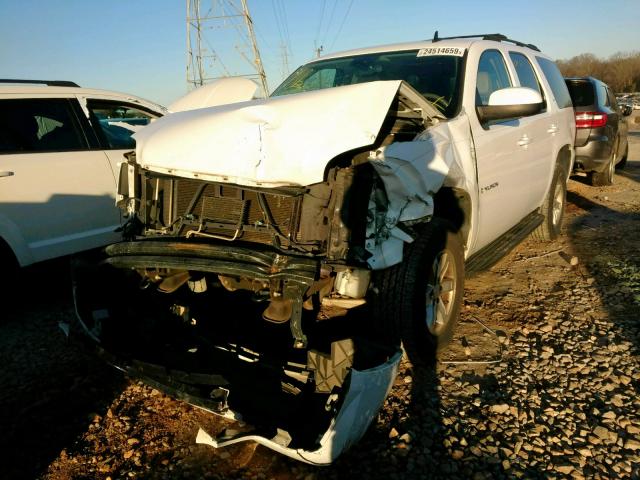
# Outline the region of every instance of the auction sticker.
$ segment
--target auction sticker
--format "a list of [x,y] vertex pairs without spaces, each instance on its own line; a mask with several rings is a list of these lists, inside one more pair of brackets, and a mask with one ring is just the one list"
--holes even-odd
[[429,47],[418,50],[417,57],[440,55],[463,56],[466,49],[455,47]]

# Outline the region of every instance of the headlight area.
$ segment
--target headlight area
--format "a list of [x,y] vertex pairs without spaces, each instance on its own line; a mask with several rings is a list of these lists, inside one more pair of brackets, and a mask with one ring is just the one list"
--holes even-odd
[[230,242],[254,246],[268,246],[286,254],[320,257],[344,263],[366,265],[366,253],[364,249],[367,203],[374,179],[373,169],[367,163],[330,168],[326,181],[303,187],[294,186],[271,188],[261,188],[200,179],[196,176],[187,178],[148,170],[136,163],[135,153],[131,152],[120,166],[117,203],[127,220],[123,228],[125,239],[157,237],[180,237],[206,242]]
[[[269,248],[259,249],[201,239],[156,236],[109,245],[99,257],[77,257],[74,266],[74,296],[81,325],[108,362],[175,397],[231,419],[241,419],[252,427],[242,437],[262,437],[267,444],[277,437],[277,444],[288,451],[317,452],[314,462],[337,455],[334,447],[320,442],[333,427],[363,433],[377,410],[355,431],[351,414],[336,427],[336,421],[349,391],[353,372],[358,372],[358,395],[374,396],[380,406],[395,376],[395,369],[386,369],[381,381],[379,370],[382,365],[396,365],[397,346],[382,344],[369,327],[366,300],[370,278],[368,269],[323,261],[316,258],[287,255]],[[375,371],[377,380],[365,388],[368,370]],[[357,440],[353,432],[343,439],[343,449]]]

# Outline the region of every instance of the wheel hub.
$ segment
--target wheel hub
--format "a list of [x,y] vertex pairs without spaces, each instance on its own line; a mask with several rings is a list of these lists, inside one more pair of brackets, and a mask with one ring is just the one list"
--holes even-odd
[[614,154],[609,164],[609,179],[611,184],[613,184],[615,171],[615,154]]
[[555,189],[553,201],[552,212],[552,222],[554,226],[559,225],[562,215],[564,203],[564,195],[562,187],[559,183],[557,183]]
[[437,335],[442,332],[449,321],[450,320],[457,286],[457,282],[456,278],[457,274],[455,265],[451,253],[445,250],[439,253],[435,258],[430,268],[426,292],[426,324],[427,328],[433,335]]

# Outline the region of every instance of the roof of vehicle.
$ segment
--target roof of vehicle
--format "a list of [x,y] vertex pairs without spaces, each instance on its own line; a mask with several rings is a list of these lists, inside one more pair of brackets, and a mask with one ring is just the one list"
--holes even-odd
[[380,53],[398,51],[416,50],[432,46],[445,47],[455,47],[464,49],[469,48],[472,44],[480,42],[488,42],[497,45],[504,45],[501,40],[508,42],[508,45],[529,49],[541,54],[539,50],[533,45],[528,45],[509,39],[504,36],[498,34],[442,38],[437,38],[437,33],[435,41],[432,39],[410,42],[399,43],[375,46],[349,50],[328,54],[313,60],[309,63],[322,60],[360,55],[374,53]]
[[577,82],[582,81],[594,83],[600,83],[604,84],[604,82],[598,79],[591,76],[583,76],[581,77],[565,77],[565,81]]
[[127,101],[140,104],[142,106],[158,111],[163,112],[167,111],[165,107],[149,100],[125,93],[106,90],[66,86],[51,86],[43,84],[31,83],[0,83],[0,96],[5,95],[18,95],[28,97],[39,97],[47,95],[63,96],[67,95],[71,96],[80,95],[85,96],[108,97],[115,97]]

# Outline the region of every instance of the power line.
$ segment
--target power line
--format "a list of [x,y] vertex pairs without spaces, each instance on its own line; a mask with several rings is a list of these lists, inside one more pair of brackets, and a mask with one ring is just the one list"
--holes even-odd
[[317,28],[316,34],[314,38],[314,44],[317,44],[317,40],[319,40],[319,37],[323,19],[324,17],[324,13],[326,4],[326,0],[322,0],[321,8],[320,17]]
[[285,40],[281,26],[281,22],[276,6],[276,0],[272,0],[272,8],[276,22],[276,24],[278,31],[281,43],[285,43]]
[[351,0],[344,16],[341,23],[337,33],[333,41],[329,50],[332,51],[335,44],[341,32],[353,4],[353,0]]
[[322,38],[321,44],[322,46],[325,42],[327,36],[331,27],[338,2],[338,0],[334,0],[333,6],[331,10],[330,16],[325,28],[324,34]]
[[279,3],[281,11],[281,13],[283,21],[283,28],[286,38],[286,42],[290,52],[292,52],[293,51],[291,45],[289,30],[288,25],[288,21],[285,7],[284,2],[284,0],[280,0]]

